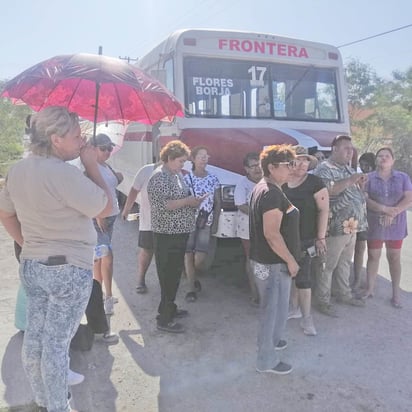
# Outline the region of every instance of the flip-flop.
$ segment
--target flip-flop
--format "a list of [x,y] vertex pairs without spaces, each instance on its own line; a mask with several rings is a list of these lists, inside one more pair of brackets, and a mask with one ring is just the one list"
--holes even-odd
[[140,285],[136,286],[136,292],[140,294],[144,294],[147,293],[148,290],[146,285]]
[[195,302],[197,300],[197,296],[196,292],[188,292],[186,295],[185,300],[188,302]]

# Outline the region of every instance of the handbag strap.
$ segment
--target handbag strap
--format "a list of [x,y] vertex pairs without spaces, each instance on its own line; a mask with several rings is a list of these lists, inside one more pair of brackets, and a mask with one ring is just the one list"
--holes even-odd
[[118,181],[118,184],[120,184],[119,178],[118,178],[116,173],[112,167],[107,163],[105,163],[106,167],[107,165],[108,167],[114,175],[115,176],[117,181]]
[[192,176],[192,172],[189,172],[189,177],[191,184],[193,192],[193,194],[196,198],[196,193],[193,182],[192,178],[191,174]]

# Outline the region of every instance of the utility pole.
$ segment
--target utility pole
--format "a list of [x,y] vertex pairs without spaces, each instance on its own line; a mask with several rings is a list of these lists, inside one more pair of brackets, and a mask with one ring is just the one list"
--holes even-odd
[[128,56],[124,56],[124,57],[119,56],[119,59],[124,60],[126,60],[130,65],[130,62],[137,62],[138,60],[138,58],[132,58]]

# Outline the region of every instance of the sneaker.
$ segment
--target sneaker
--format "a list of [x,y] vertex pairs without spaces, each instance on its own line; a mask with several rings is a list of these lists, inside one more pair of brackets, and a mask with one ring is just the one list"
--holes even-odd
[[185,332],[185,330],[183,326],[181,324],[171,321],[165,325],[157,324],[157,329],[161,331],[172,333],[181,333]]
[[279,340],[278,344],[276,345],[275,350],[282,350],[286,349],[288,345],[287,342],[288,341],[283,340]]
[[289,311],[288,318],[289,319],[298,319],[302,318],[302,315],[301,310],[298,306],[297,308],[293,308]]
[[313,319],[311,315],[301,318],[300,325],[303,330],[304,334],[310,336],[316,336],[317,334],[317,332],[314,326]]
[[104,301],[104,310],[106,315],[113,315],[114,313],[114,301],[113,297],[106,297]]
[[257,372],[264,373],[271,373],[280,375],[284,375],[288,374],[293,370],[292,366],[283,362],[279,362],[274,368],[268,369],[263,369],[256,368]]
[[335,309],[332,305],[328,304],[324,303],[326,304],[320,304],[317,306],[317,310],[321,313],[328,316],[336,318],[338,317],[338,315]]
[[77,385],[83,382],[84,380],[84,375],[77,373],[69,369],[68,372],[68,385],[71,386]]
[[[113,304],[117,304],[119,301],[119,299],[117,297],[113,296],[110,297],[113,299]],[[103,299],[105,302],[106,298],[105,294],[103,294],[103,295]]]
[[[189,312],[187,310],[181,309],[177,309],[175,314],[174,317],[179,319],[184,318],[189,316]],[[160,315],[159,313],[156,317],[156,320],[159,321],[160,319]]]
[[337,302],[343,304],[360,307],[364,307],[365,305],[365,301],[364,299],[360,299],[353,297],[340,297],[342,298],[337,298]]
[[118,343],[119,341],[119,336],[115,332],[107,331],[108,332],[97,334],[95,334],[95,336],[96,340],[100,340],[104,342],[105,343],[111,344]]

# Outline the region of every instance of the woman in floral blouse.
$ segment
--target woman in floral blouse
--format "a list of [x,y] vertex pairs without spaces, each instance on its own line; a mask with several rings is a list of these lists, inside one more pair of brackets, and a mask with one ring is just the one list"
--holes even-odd
[[184,181],[181,171],[190,153],[189,148],[180,141],[176,140],[168,143],[160,152],[161,166],[154,171],[148,183],[147,190],[151,208],[151,217],[156,265],[161,291],[161,300],[158,308],[157,329],[172,333],[183,333],[185,328],[179,323],[175,322],[176,318],[187,316],[187,311],[177,309],[175,299],[184,265],[184,257],[187,240],[195,225],[195,212],[206,196],[193,196]]
[[191,172],[183,178],[195,197],[206,196],[197,212],[196,225],[195,230],[190,234],[186,248],[185,263],[185,269],[189,284],[189,291],[186,296],[186,301],[193,302],[197,300],[197,293],[201,291],[201,285],[198,279],[198,274],[203,268],[204,262],[209,251],[210,239],[212,234],[212,223],[215,222],[214,227],[216,227],[220,209],[220,196],[219,192],[220,184],[218,178],[206,170],[208,163],[209,155],[206,147],[202,146],[197,146],[191,150],[191,157],[193,166]]

